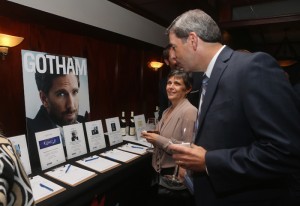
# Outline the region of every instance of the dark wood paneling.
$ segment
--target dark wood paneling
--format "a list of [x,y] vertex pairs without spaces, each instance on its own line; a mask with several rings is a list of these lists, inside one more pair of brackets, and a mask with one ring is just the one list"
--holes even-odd
[[[9,53],[4,61],[0,60],[0,79],[1,85],[0,94],[2,98],[0,110],[0,122],[4,131],[7,136],[26,134],[25,112],[22,71],[21,54],[21,49],[38,51],[87,58],[91,115],[91,120],[103,119],[111,117],[120,116],[121,111],[126,111],[127,118],[131,109],[137,114],[145,114],[146,118],[153,115],[156,105],[158,105],[158,82],[161,75],[157,72],[151,71],[147,66],[148,60],[152,58],[160,58],[162,48],[93,27],[59,17],[43,12],[0,0],[1,9],[5,10],[0,16],[0,33],[21,36],[25,38],[23,42],[16,47],[9,49]],[[18,12],[12,12],[14,7]],[[71,25],[76,26],[74,29]]]

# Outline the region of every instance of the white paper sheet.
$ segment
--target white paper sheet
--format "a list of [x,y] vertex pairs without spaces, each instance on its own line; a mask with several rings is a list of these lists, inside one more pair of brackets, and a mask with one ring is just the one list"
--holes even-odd
[[45,174],[50,176],[60,181],[72,186],[75,186],[97,175],[96,173],[89,171],[73,165],[67,164],[66,165],[56,168],[50,171],[45,173]]
[[146,147],[139,145],[129,143],[124,145],[123,145],[117,148],[118,149],[129,152],[137,154],[142,155],[147,153],[147,148],[149,147]]
[[108,160],[104,158],[100,157],[96,155],[94,155],[89,157],[78,161],[76,162],[78,163],[94,170],[102,173],[107,171],[118,166],[120,166],[120,164],[116,162]]
[[108,158],[112,160],[117,160],[123,162],[128,162],[133,160],[141,156],[127,152],[116,149],[112,149],[114,150],[110,150],[106,152],[100,154],[100,155]]
[[142,138],[138,140],[134,137],[132,136],[127,136],[129,135],[125,136],[124,135],[123,140],[130,142],[141,144],[148,147],[153,147],[151,143],[147,142],[145,138]]
[[61,192],[65,190],[65,188],[45,178],[38,175],[31,178],[30,177],[30,182],[33,193],[33,198],[34,196],[35,203],[41,202],[41,201]]

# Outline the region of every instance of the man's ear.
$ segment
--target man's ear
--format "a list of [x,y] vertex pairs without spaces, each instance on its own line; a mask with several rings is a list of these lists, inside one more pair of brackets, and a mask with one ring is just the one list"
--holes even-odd
[[165,64],[168,66],[170,65],[169,61],[166,59],[164,59]]
[[48,100],[47,96],[43,91],[39,91],[39,95],[42,103],[45,108],[49,107],[48,106]]
[[193,49],[196,50],[198,45],[198,37],[196,33],[194,32],[190,32],[189,36]]

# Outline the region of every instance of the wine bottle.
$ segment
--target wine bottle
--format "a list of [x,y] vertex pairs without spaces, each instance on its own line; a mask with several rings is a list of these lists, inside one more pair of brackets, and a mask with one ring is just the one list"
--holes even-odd
[[135,126],[134,117],[134,113],[135,112],[131,111],[131,114],[129,126],[129,134],[130,136],[134,136],[135,134]]
[[122,136],[126,136],[126,129],[127,123],[125,117],[125,113],[126,112],[122,111],[122,115],[120,120],[121,134]]
[[154,113],[155,120],[158,122],[159,116],[159,108],[160,107],[156,106],[156,109]]

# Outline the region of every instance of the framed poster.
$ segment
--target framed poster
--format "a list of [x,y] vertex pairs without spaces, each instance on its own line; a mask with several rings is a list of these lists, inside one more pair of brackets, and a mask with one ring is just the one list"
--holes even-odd
[[[31,161],[35,164],[37,161],[37,155],[38,151],[35,139],[35,133],[56,128],[61,128],[67,125],[88,121],[90,112],[89,97],[88,82],[87,59],[78,57],[52,54],[36,51],[22,50],[22,63],[24,90],[25,106],[27,134],[27,139]],[[64,136],[61,134],[63,144],[64,146]],[[36,167],[38,165],[32,165],[32,167]]]

